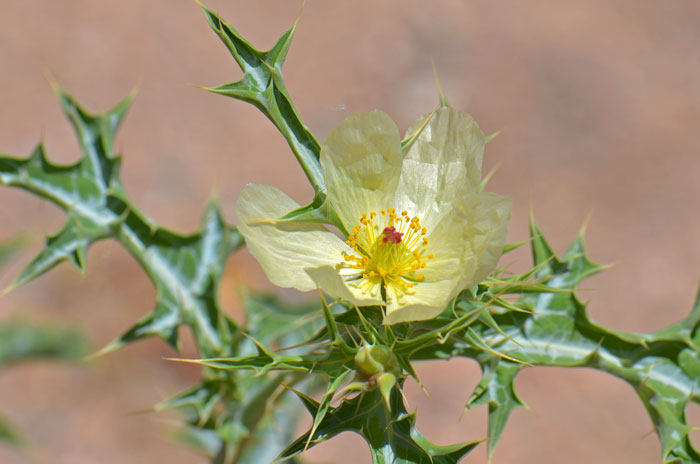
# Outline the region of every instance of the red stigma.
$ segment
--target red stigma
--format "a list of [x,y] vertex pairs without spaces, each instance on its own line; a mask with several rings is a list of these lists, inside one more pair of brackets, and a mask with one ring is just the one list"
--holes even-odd
[[386,227],[382,233],[384,236],[382,239],[383,243],[387,243],[387,241],[396,244],[400,243],[402,239],[403,233],[397,232],[395,227]]

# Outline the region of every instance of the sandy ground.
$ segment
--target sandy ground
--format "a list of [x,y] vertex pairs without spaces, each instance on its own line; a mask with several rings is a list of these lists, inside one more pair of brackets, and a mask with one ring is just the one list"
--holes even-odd
[[[599,323],[627,331],[653,331],[675,322],[689,311],[700,276],[700,155],[700,4],[693,0],[658,2],[650,0],[568,2],[536,1],[308,1],[285,67],[285,79],[302,117],[320,139],[349,113],[379,108],[389,113],[403,130],[420,114],[431,110],[437,102],[430,62],[435,61],[451,105],[474,116],[486,133],[506,129],[487,149],[485,168],[501,165],[489,188],[516,201],[508,240],[525,239],[529,200],[554,249],[563,250],[589,214],[588,247],[595,261],[618,263],[612,270],[587,282],[590,315]],[[25,156],[42,137],[53,160],[64,162],[77,160],[77,145],[44,76],[49,73],[93,111],[103,111],[138,86],[139,94],[116,142],[124,157],[123,179],[127,191],[142,209],[161,224],[182,232],[195,230],[207,199],[215,192],[228,219],[233,222],[235,197],[247,181],[272,183],[303,203],[311,192],[281,137],[256,108],[204,92],[186,84],[214,85],[239,79],[240,73],[192,0],[99,2],[83,1],[0,0],[0,151]],[[196,381],[197,370],[161,360],[173,352],[156,340],[143,342],[81,367],[47,363],[17,366],[0,372],[0,411],[12,419],[32,442],[23,455],[0,445],[0,463],[200,463],[203,458],[167,440],[173,416],[131,414]],[[492,463],[659,463],[659,446],[641,404],[627,384],[595,371],[534,368],[521,373],[515,386],[532,411],[515,411]],[[154,292],[142,271],[119,246],[102,242],[91,249],[85,278],[66,264],[0,300],[0,318],[23,317],[33,320],[69,322],[85,329],[96,349],[113,339],[151,308]],[[460,360],[418,366],[433,399],[409,386],[410,405],[418,410],[418,424],[427,437],[442,444],[485,437],[487,415],[483,408],[460,417],[463,403],[480,376],[476,364]],[[61,226],[62,216],[53,206],[20,192],[4,188],[0,190],[0,239],[28,230],[34,245],[0,276],[0,285],[5,286],[40,247],[43,236]],[[264,0],[255,1],[209,0],[207,5],[219,11],[259,48],[267,48],[297,16],[300,1]],[[241,313],[233,290],[243,282],[265,290],[271,287],[250,257],[244,252],[231,259],[220,296],[235,318]],[[344,435],[307,453],[310,462],[361,463],[370,460],[358,436]],[[528,266],[525,252],[510,257],[516,269]],[[465,463],[485,463],[485,451],[478,448]],[[700,426],[700,408],[690,407],[690,423]]]

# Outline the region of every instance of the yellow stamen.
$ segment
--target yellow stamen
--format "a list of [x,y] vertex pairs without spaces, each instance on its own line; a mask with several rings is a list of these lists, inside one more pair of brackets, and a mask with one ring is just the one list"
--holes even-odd
[[411,217],[408,211],[403,211],[397,216],[395,207],[379,211],[381,220],[377,219],[377,212],[362,213],[358,225],[352,228],[346,242],[353,250],[355,254],[346,254],[341,267],[358,271],[354,274],[346,274],[346,278],[355,286],[371,296],[378,296],[380,288],[385,288],[387,293],[382,293],[385,299],[396,298],[401,304],[401,298],[407,294],[413,294],[416,283],[423,280],[423,275],[416,272],[426,267],[425,258],[432,259],[434,254],[424,256],[422,253],[429,242],[427,235],[427,228],[421,226],[418,216]]

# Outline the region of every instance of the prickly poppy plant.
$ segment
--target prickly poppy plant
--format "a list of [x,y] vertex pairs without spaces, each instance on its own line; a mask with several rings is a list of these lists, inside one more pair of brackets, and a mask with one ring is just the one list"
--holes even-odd
[[[513,410],[523,405],[513,386],[518,372],[531,366],[586,367],[603,371],[629,384],[649,414],[661,444],[660,463],[700,463],[700,455],[692,446],[685,414],[688,403],[699,402],[700,300],[685,319],[657,332],[642,335],[611,330],[591,321],[576,291],[584,279],[605,269],[587,259],[582,232],[562,255],[555,254],[532,216],[528,236],[516,244],[504,244],[511,208],[510,200],[486,191],[480,168],[487,138],[472,118],[451,107],[440,90],[438,107],[417,119],[402,138],[392,118],[379,111],[349,116],[320,143],[297,113],[282,79],[282,66],[296,28],[288,29],[268,52],[257,50],[217,14],[202,6],[206,20],[243,71],[243,79],[206,90],[250,103],[260,109],[282,134],[315,192],[307,205],[299,205],[272,185],[248,184],[237,199],[237,225],[226,223],[215,200],[206,208],[201,229],[189,236],[169,231],[148,218],[126,194],[120,176],[121,158],[114,153],[113,140],[134,96],[102,114],[92,114],[56,85],[60,105],[77,133],[83,157],[73,165],[54,165],[41,144],[26,158],[0,154],[0,182],[52,202],[67,213],[65,224],[50,237],[10,288],[25,284],[67,260],[84,271],[86,252],[96,241],[110,239],[122,244],[149,276],[157,292],[153,310],[100,351],[102,355],[144,338],[158,337],[178,350],[180,327],[190,328],[201,358],[184,360],[202,367],[201,382],[155,406],[157,410],[180,409],[192,442],[215,463],[299,462],[304,451],[345,431],[357,433],[367,442],[374,464],[456,463],[480,445],[492,456]],[[485,439],[438,447],[416,430],[416,414],[408,410],[402,391],[407,378],[416,378],[415,362],[459,358],[471,358],[480,365],[483,376],[464,406],[467,410],[483,404],[489,409]],[[282,299],[250,293],[245,297],[246,321],[238,325],[221,309],[217,296],[227,257],[246,245],[274,285],[316,292],[309,306],[297,307]],[[500,256],[520,246],[531,247],[532,268],[518,275],[497,267]],[[307,432],[295,437],[295,426],[304,409],[313,417]]]

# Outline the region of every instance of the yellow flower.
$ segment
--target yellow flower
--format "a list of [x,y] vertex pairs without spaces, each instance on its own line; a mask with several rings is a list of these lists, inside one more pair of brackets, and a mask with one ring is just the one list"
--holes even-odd
[[281,217],[300,206],[280,191],[270,185],[248,184],[237,200],[238,226],[250,250],[274,285],[308,291],[318,288],[359,306],[381,305],[386,307],[385,325],[436,317],[459,292],[480,282],[494,269],[501,254],[511,209],[511,201],[495,194],[480,192],[481,168],[485,137],[473,119],[450,108],[440,108],[433,114],[421,118],[406,132],[415,139],[403,151],[398,129],[389,116],[381,111],[352,115],[332,130],[322,145],[320,160],[326,181],[328,206],[336,213],[347,234],[334,232],[320,224],[269,221]]

